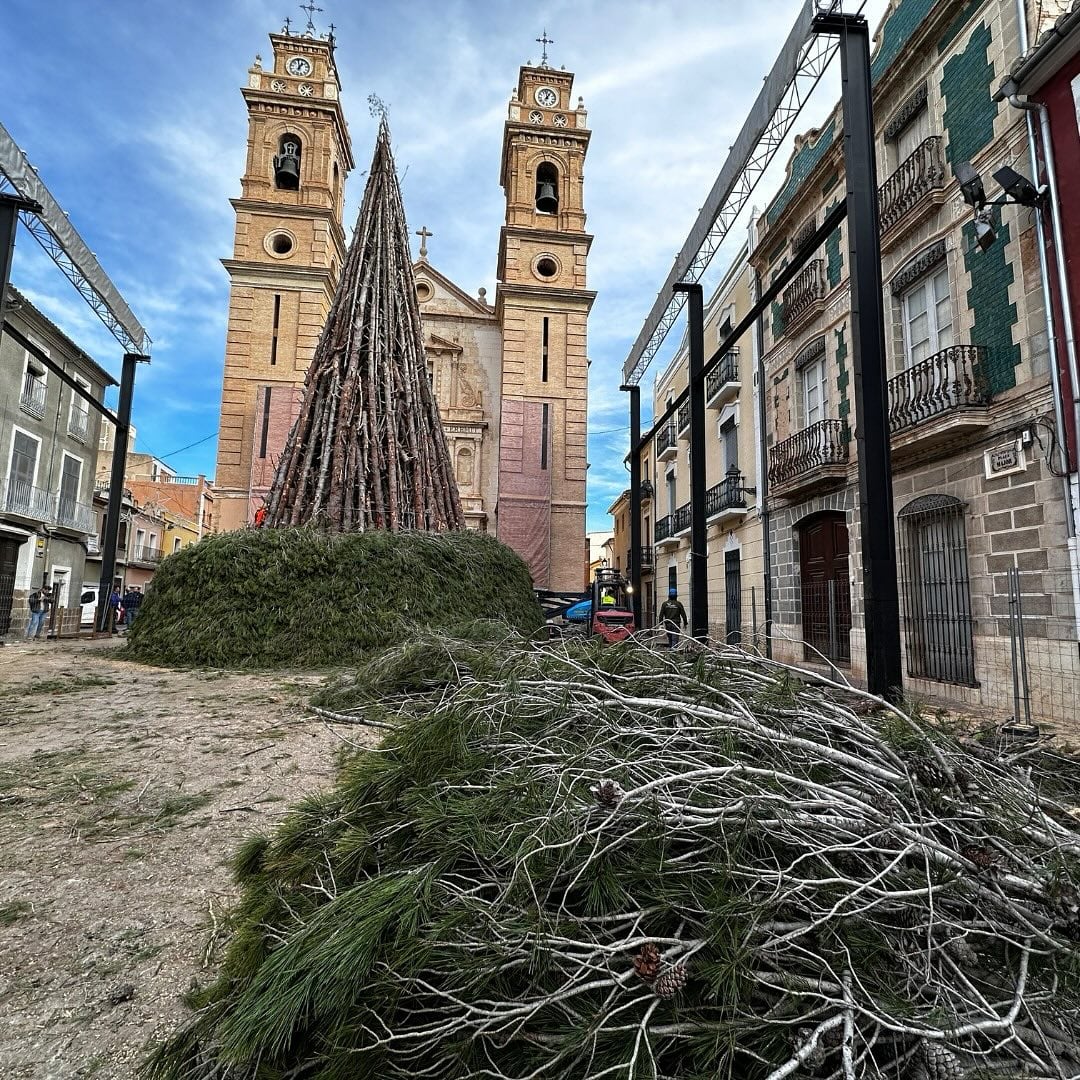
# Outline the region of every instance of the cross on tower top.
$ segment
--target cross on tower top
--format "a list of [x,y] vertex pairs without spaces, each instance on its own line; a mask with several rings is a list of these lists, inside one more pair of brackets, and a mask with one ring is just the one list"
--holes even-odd
[[421,242],[419,254],[421,258],[427,258],[427,249],[426,242],[428,238],[434,235],[433,233],[426,229],[426,225],[416,231],[416,235],[421,236]]
[[313,23],[312,19],[314,12],[323,12],[322,8],[315,5],[314,0],[308,0],[308,3],[299,5],[302,11],[307,11],[308,17],[306,27],[306,32],[314,36],[316,29]]
[[542,45],[542,50],[541,67],[548,67],[547,59],[548,61],[547,45],[555,43],[553,39],[547,38],[546,31],[545,27],[540,38],[534,40]]

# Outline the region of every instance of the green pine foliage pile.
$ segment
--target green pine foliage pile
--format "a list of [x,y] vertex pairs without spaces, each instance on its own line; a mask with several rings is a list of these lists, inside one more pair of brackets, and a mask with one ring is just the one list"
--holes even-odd
[[584,643],[539,644],[481,633],[468,642],[429,633],[388,651],[325,689],[321,704],[389,731],[380,749],[346,755],[335,787],[302,801],[275,832],[247,840],[233,863],[242,894],[221,976],[196,997],[193,1022],[158,1051],[146,1068],[153,1080],[411,1080],[416,1077],[576,1080],[624,1078],[949,1077],[1075,1076],[1080,1070],[1080,834],[1065,796],[1078,793],[1077,770],[1046,752],[1011,758],[857,694],[811,683],[733,650],[687,655]]
[[136,659],[163,664],[206,666],[322,666],[354,661],[369,652],[413,637],[419,628],[464,629],[476,620],[492,620],[528,636],[544,623],[526,566],[513,551],[490,536],[466,530],[441,533],[369,531],[334,535],[311,528],[267,528],[214,535],[168,557],[160,566],[129,636],[129,651]]

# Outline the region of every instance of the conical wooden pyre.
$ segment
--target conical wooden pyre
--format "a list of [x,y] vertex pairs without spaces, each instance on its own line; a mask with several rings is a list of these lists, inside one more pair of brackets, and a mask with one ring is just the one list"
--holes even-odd
[[463,527],[463,516],[442,427],[428,378],[404,210],[391,150],[389,128],[382,119],[360,214],[331,311],[307,373],[302,404],[280,460],[266,506],[266,526],[315,523],[337,531],[374,529],[436,531]]

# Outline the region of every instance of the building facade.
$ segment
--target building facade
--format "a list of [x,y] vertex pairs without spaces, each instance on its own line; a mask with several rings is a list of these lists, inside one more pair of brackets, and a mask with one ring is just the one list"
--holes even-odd
[[[1055,450],[1054,393],[1036,227],[1037,208],[1009,204],[985,215],[989,231],[976,220],[954,173],[965,162],[987,179],[1004,165],[1031,176],[1024,114],[994,98],[994,90],[1020,52],[1020,28],[1013,0],[894,0],[882,24],[872,62],[894,504],[906,692],[933,701],[1022,713],[1013,701],[1014,645],[1023,630],[1033,720],[1072,722],[1080,686],[1080,663],[1060,454]],[[836,667],[859,680],[866,672],[846,224],[838,227],[772,306],[762,332],[769,498],[767,539],[773,571],[773,653],[778,659]],[[844,194],[842,118],[838,107],[823,126],[798,141],[782,189],[759,219],[752,263],[762,282],[770,282]]]
[[[28,618],[27,598],[31,590],[50,582],[57,602],[51,620],[53,631],[78,630],[79,601],[86,572],[85,561],[97,529],[92,507],[100,415],[31,352],[5,333],[0,338],[0,443],[6,456],[0,499],[0,633],[20,633]],[[19,292],[9,286],[6,316],[15,329],[100,403],[106,387],[113,384],[111,377]]]

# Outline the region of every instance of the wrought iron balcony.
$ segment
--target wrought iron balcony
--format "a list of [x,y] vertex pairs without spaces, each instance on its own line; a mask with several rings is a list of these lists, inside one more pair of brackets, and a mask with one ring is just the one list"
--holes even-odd
[[42,419],[45,413],[47,389],[45,381],[32,373],[27,371],[24,376],[23,385],[20,398],[20,407],[26,412],[38,419]]
[[57,497],[56,506],[55,522],[57,527],[85,534],[95,533],[97,529],[97,517],[92,506],[80,502],[72,498],[61,495]]
[[936,353],[889,380],[889,421],[894,457],[905,457],[962,434],[983,429],[989,424],[990,387],[986,374],[986,349],[980,346],[956,345]]
[[681,435],[688,432],[690,421],[690,404],[689,399],[680,405],[677,416],[678,420],[677,425],[679,434]]
[[675,535],[690,529],[691,523],[691,504],[688,502],[677,508],[671,516],[672,522],[672,530]]
[[822,486],[834,483],[845,476],[849,450],[843,423],[838,420],[823,420],[814,423],[769,450],[769,480],[779,494],[791,494],[815,486]]
[[[942,159],[941,136],[930,136],[920,144],[910,156],[901,163],[878,190],[880,231],[883,235],[904,219],[930,192],[943,192],[945,177],[945,170]],[[927,205],[937,205],[939,199]]]
[[672,520],[672,516],[667,516],[657,520],[654,525],[654,542],[658,545],[673,538]]
[[656,454],[658,459],[665,460],[675,456],[677,452],[677,437],[674,423],[667,423],[656,435]]
[[719,407],[736,396],[741,386],[738,365],[738,351],[737,347],[725,354],[706,378],[706,402],[709,407]]
[[644,572],[650,572],[654,569],[655,563],[654,548],[650,545],[644,545],[641,549],[641,570]]
[[130,560],[139,563],[156,564],[162,557],[162,550],[158,547],[147,545],[136,545],[130,555]]
[[89,413],[76,409],[70,413],[68,421],[68,435],[80,442],[85,442],[89,426]]
[[51,493],[44,489],[33,486],[28,483],[9,478],[0,489],[0,507],[4,513],[36,521],[45,522],[51,520]]
[[820,258],[809,261],[804,268],[795,278],[792,283],[783,293],[783,321],[786,334],[804,315],[817,309],[823,301],[827,291],[827,285],[824,272],[824,261]]
[[722,522],[725,518],[742,515],[746,512],[745,489],[742,473],[729,472],[721,482],[708,489],[705,496],[706,519],[713,524]]

